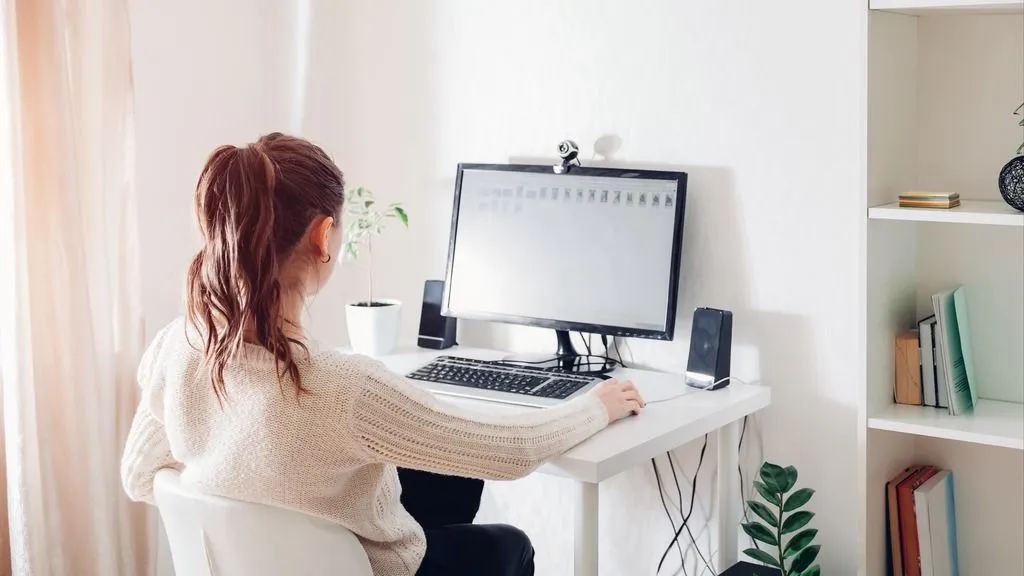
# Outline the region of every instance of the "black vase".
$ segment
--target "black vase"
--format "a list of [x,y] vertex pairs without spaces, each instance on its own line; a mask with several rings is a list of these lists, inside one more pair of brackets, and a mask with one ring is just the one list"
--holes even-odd
[[1002,169],[999,176],[999,187],[1001,195],[1006,203],[1017,210],[1024,212],[1024,155],[1020,155],[1010,160]]

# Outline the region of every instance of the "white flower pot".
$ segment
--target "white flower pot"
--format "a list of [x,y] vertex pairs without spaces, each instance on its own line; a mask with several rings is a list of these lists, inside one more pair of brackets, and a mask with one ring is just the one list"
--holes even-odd
[[397,344],[400,326],[401,314],[401,302],[397,300],[379,299],[374,302],[384,305],[368,306],[349,303],[346,307],[347,333],[354,353],[370,356],[382,356],[392,352]]

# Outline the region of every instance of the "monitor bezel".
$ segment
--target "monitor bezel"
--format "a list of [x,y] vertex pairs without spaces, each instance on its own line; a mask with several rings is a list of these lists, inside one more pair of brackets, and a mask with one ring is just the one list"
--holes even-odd
[[577,322],[517,315],[453,309],[450,304],[450,291],[459,215],[463,174],[468,170],[475,170],[554,174],[552,165],[467,163],[461,163],[457,166],[442,306],[442,315],[461,319],[486,321],[566,331],[574,331],[611,336],[671,341],[674,337],[677,311],[687,184],[687,172],[599,167],[570,167],[569,175],[676,181],[677,202],[674,220],[665,330],[656,330]]

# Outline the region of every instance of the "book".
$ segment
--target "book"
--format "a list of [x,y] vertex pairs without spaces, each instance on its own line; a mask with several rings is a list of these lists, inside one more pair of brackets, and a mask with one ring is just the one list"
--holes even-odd
[[919,470],[921,466],[909,466],[894,477],[887,484],[887,507],[889,536],[890,544],[891,572],[893,576],[903,576],[902,541],[900,525],[900,518],[897,491],[898,485],[911,475]]
[[954,306],[961,343],[961,351],[963,356],[964,366],[971,397],[971,406],[977,404],[977,383],[971,336],[971,330],[969,321],[966,288],[960,286],[953,291]]
[[907,191],[900,194],[898,198],[913,199],[921,199],[925,200],[932,199],[954,199],[959,198],[959,193],[955,192],[925,191]]
[[932,347],[933,364],[932,368],[937,394],[937,406],[948,410],[949,402],[948,389],[942,372],[937,369],[942,365],[943,360],[939,350],[936,338],[937,320],[933,317],[930,323],[930,327],[932,342]]
[[921,372],[922,401],[925,406],[938,407],[938,396],[935,375],[935,365],[933,347],[932,325],[934,321],[934,314],[921,320],[918,325]]
[[935,466],[923,466],[897,485],[897,500],[901,540],[901,551],[904,576],[921,576],[920,549],[920,544],[917,526],[917,516],[915,506],[914,491],[939,471]]
[[920,549],[921,576],[958,576],[958,561],[953,474],[948,470],[940,470],[914,491],[915,509]]
[[898,198],[898,206],[903,207],[932,208],[952,208],[960,205],[960,198],[958,193],[929,192],[921,191],[911,191],[900,194]]
[[895,385],[894,398],[895,402],[901,404],[922,405],[922,395],[920,353],[918,342],[919,338],[917,328],[900,334],[896,339],[894,364],[895,368]]
[[[960,415],[971,411],[977,399],[976,389],[970,378],[973,376],[973,358],[967,317],[965,289],[961,286],[955,289],[933,294],[932,301],[935,315],[937,319],[936,335],[941,363],[937,368],[944,379],[949,401],[949,414]],[[969,371],[964,352],[966,346],[971,364]],[[958,316],[956,302],[959,298],[963,309]],[[962,330],[959,321],[962,317],[964,325]]]

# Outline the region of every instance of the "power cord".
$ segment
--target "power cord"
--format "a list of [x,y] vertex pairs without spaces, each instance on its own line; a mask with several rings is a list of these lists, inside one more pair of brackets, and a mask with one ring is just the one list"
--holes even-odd
[[[676,525],[667,505],[660,473],[655,459],[653,457],[651,461],[662,505],[674,533],[676,530]],[[679,553],[681,565],[684,576],[688,576],[685,565],[685,557],[678,539],[674,539],[674,543]],[[679,498],[681,520],[683,518],[682,507],[682,497],[680,491]],[[671,548],[672,544],[670,544],[669,549]]]
[[586,335],[582,332],[577,332],[581,339],[587,352],[587,355],[590,356],[592,355],[591,345]]
[[[737,465],[739,477],[742,514],[744,522],[749,523],[749,508],[745,494],[743,473],[742,466],[742,461]],[[747,426],[749,415],[744,417],[738,444],[738,453],[742,453],[743,442]],[[761,550],[756,539],[751,539],[756,549]]]
[[[682,514],[682,507],[681,490],[672,460],[669,453],[669,461],[680,497],[680,513],[682,517],[682,524],[674,533],[672,540],[667,547],[659,561],[657,571],[659,574],[666,558],[672,547],[677,544],[683,530],[686,529],[697,553],[706,567],[710,570],[712,574],[716,574],[702,554],[689,527],[688,522],[693,512],[699,475],[705,455],[709,436],[705,434],[697,466],[692,483],[689,509],[685,515]],[[656,462],[652,457],[652,465],[658,478],[657,466]],[[659,480],[659,491],[661,487]],[[668,513],[666,505],[666,513]]]
[[[686,523],[685,526],[690,540],[695,550],[707,569],[714,575],[715,571],[709,564],[702,554],[689,525]],[[680,513],[682,516],[682,507],[681,492],[674,462],[673,463],[671,452],[668,452],[668,459],[679,496]],[[692,491],[690,503],[690,507],[685,517],[687,523],[692,513],[694,505],[697,482],[697,477],[695,473],[692,485]],[[707,447],[708,438],[706,434],[701,451],[701,457],[698,464],[698,471]]]
[[615,354],[617,359],[619,363],[623,368],[627,368],[622,356],[620,349],[619,350],[618,338],[612,336],[612,344],[615,350]]

